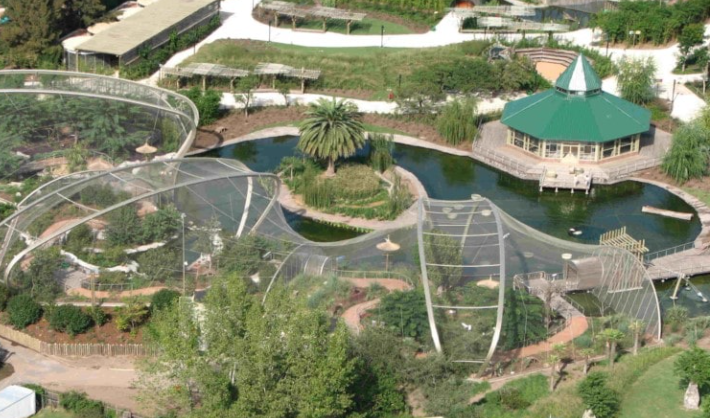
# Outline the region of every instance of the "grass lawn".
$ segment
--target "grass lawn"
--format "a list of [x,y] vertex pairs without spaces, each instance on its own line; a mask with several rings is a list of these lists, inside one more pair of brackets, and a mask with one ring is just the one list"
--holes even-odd
[[[361,22],[353,22],[351,25],[351,35],[380,35],[383,25],[385,35],[402,34],[412,34],[411,30],[405,26],[383,20],[366,17]],[[327,22],[327,32],[346,33],[346,25],[345,21],[339,20],[331,20]],[[309,19],[303,20],[297,23],[297,28],[317,29],[318,30],[322,29],[322,20]],[[288,20],[283,27],[288,27]]]
[[636,381],[629,389],[621,404],[621,412],[618,418],[645,418],[649,417],[660,418],[694,418],[702,416],[700,412],[691,412],[683,409],[683,402],[684,388],[679,387],[677,378],[673,372],[673,365],[676,355],[660,362],[653,366]]
[[700,200],[705,204],[710,206],[710,191],[703,190],[689,187],[683,187],[682,189],[687,192],[691,194]]
[[250,69],[263,62],[279,63],[298,68],[321,69],[321,77],[317,82],[309,83],[310,87],[372,92],[379,97],[385,97],[387,88],[397,88],[399,76],[405,77],[417,69],[427,67],[440,62],[446,62],[472,56],[479,56],[488,44],[481,41],[474,41],[436,48],[409,49],[401,48],[397,49],[372,47],[356,48],[313,48],[255,41],[237,40],[221,40],[204,46],[183,65],[193,62],[206,62],[226,65],[232,67]]
[[58,409],[45,408],[41,410],[38,414],[34,415],[34,417],[39,418],[72,418],[75,416],[68,412]]

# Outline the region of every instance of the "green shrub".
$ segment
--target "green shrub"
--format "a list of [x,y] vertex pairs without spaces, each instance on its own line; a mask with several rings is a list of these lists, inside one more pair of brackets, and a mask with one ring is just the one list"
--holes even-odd
[[6,309],[9,298],[10,300],[11,294],[10,289],[4,284],[0,284],[0,311],[4,311]]
[[573,340],[575,347],[583,349],[584,348],[590,348],[592,347],[594,343],[591,335],[586,333],[581,335]]
[[411,337],[418,339],[426,338],[429,331],[428,317],[427,315],[423,292],[417,291],[394,291],[382,298],[377,312],[380,320],[384,322],[386,326],[402,336]]
[[684,325],[688,318],[689,314],[688,309],[684,307],[680,306],[674,306],[667,309],[664,316],[666,323],[670,326],[673,331],[677,331]]
[[142,242],[153,242],[164,241],[176,234],[181,223],[180,217],[180,213],[176,210],[174,206],[170,206],[158,210],[145,216],[142,222]]
[[477,102],[472,98],[462,100],[455,100],[445,105],[441,112],[437,118],[436,123],[437,129],[440,135],[451,145],[456,146],[462,143],[472,141],[477,133],[476,119]]
[[104,325],[108,320],[108,316],[100,305],[92,305],[86,309],[86,313],[90,316],[94,324],[99,327]]
[[305,182],[303,190],[303,197],[306,205],[316,208],[325,208],[334,204],[334,192],[330,182],[322,179],[313,179],[313,182]]
[[17,329],[24,329],[29,325],[38,322],[42,315],[42,308],[39,303],[35,302],[33,298],[26,294],[22,294],[10,298],[7,310],[9,314],[10,323]]
[[125,332],[132,332],[136,331],[138,326],[139,326],[147,319],[148,313],[148,308],[142,304],[134,301],[127,304],[127,305],[116,308],[115,313],[115,323],[118,330]]
[[180,296],[180,293],[176,291],[168,289],[162,289],[152,295],[151,300],[151,311],[154,313],[170,306],[178,300]]
[[380,179],[370,167],[359,164],[345,164],[338,169],[336,176],[328,181],[331,182],[334,194],[337,198],[345,200],[357,200],[367,198],[379,192],[382,188]]
[[370,150],[369,151],[369,159],[371,167],[380,172],[384,172],[395,163],[392,153],[394,150],[394,143],[392,135],[387,135],[376,133],[369,135]]
[[50,326],[53,330],[66,333],[72,336],[86,332],[91,327],[92,323],[91,317],[82,311],[81,308],[71,305],[64,305],[54,308],[49,316],[49,322]]
[[620,397],[618,393],[607,386],[607,377],[606,373],[600,372],[591,372],[578,386],[578,391],[583,400],[586,407],[591,410],[597,418],[611,418],[616,414],[620,406]]
[[72,413],[78,418],[104,418],[104,408],[101,402],[89,399],[85,393],[81,393],[74,391],[61,394],[59,405],[63,408]]

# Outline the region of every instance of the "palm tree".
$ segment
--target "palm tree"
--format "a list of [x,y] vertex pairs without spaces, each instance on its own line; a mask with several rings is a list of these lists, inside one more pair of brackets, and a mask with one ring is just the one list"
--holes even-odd
[[617,345],[624,337],[624,333],[617,329],[609,328],[602,331],[599,335],[606,343],[608,355],[609,363],[610,366],[613,370],[613,366],[616,355],[616,351]]
[[319,99],[317,103],[311,104],[306,112],[307,118],[300,125],[300,139],[297,147],[305,153],[315,158],[328,160],[328,165],[326,176],[333,176],[335,172],[335,161],[339,158],[351,156],[359,149],[363,147],[365,142],[364,127],[359,115],[357,106],[350,102],[333,98],[333,100]]
[[640,320],[633,320],[629,325],[629,330],[633,332],[634,342],[633,349],[632,353],[634,356],[638,354],[638,351],[640,343],[640,338],[642,333],[645,329],[645,323]]
[[590,348],[586,348],[582,350],[581,349],[580,354],[585,357],[584,358],[584,370],[583,368],[584,376],[588,374],[591,363],[591,358],[594,354],[595,353],[594,349]]

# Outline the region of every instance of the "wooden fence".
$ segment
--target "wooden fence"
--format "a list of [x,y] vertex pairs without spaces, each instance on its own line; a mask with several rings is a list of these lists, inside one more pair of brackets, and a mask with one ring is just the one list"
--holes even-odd
[[42,354],[69,357],[106,356],[143,356],[154,355],[154,351],[142,344],[79,344],[57,343],[46,343],[27,334],[4,325],[0,325],[0,337],[4,338],[26,347]]
[[0,336],[11,341],[15,342],[20,345],[24,346],[38,352],[41,352],[41,341],[29,335],[5,325],[0,325]]
[[152,350],[141,344],[78,344],[56,343],[49,343],[41,342],[41,347],[40,352],[43,354],[59,356],[72,357],[103,356],[143,356],[152,355]]

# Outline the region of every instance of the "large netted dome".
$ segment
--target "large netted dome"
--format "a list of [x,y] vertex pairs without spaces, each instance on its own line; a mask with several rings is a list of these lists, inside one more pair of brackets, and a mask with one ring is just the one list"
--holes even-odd
[[177,93],[117,78],[92,74],[57,71],[29,70],[2,70],[0,74],[0,140],[4,150],[19,151],[33,162],[61,156],[63,151],[80,145],[91,156],[103,156],[110,160],[140,157],[136,149],[145,144],[155,147],[158,155],[174,153],[180,156],[189,150],[194,139],[199,117],[195,105],[187,98]]
[[[528,319],[533,300],[543,300],[560,315],[559,333],[569,332],[583,321],[586,326],[583,309],[563,295],[571,291],[586,293],[602,311],[618,313],[643,321],[650,336],[660,337],[660,312],[653,286],[637,256],[621,248],[584,245],[553,238],[516,221],[484,197],[476,195],[465,201],[419,200],[414,207],[418,215],[414,223],[390,230],[374,231],[344,242],[320,243],[307,240],[291,229],[278,202],[280,182],[276,175],[254,172],[235,160],[196,158],[148,162],[100,172],[82,172],[59,178],[39,188],[19,205],[17,212],[0,224],[4,237],[1,255],[5,278],[12,281],[30,267],[35,253],[58,246],[65,261],[81,265],[76,278],[62,277],[63,282],[86,287],[85,274],[112,269],[111,261],[127,254],[155,254],[122,263],[141,278],[152,276],[145,268],[154,260],[161,260],[158,267],[185,281],[186,266],[205,261],[205,253],[215,253],[215,264],[241,269],[241,254],[257,249],[255,263],[266,262],[253,279],[260,284],[265,299],[276,284],[288,285],[299,277],[384,277],[406,281],[424,293],[432,346],[456,361],[479,363],[530,354],[529,347],[549,335],[537,335]],[[107,240],[121,251],[120,257],[110,256],[101,244]],[[209,274],[194,280],[209,288]],[[82,234],[89,236],[88,241],[77,241]]]

